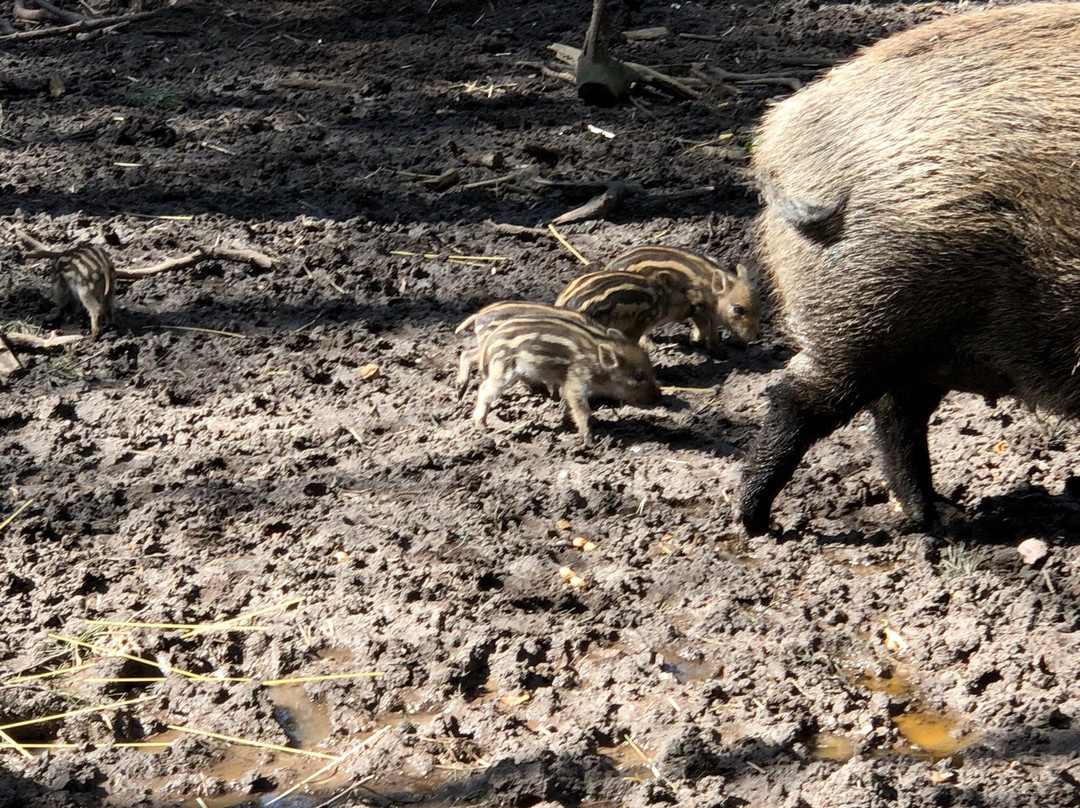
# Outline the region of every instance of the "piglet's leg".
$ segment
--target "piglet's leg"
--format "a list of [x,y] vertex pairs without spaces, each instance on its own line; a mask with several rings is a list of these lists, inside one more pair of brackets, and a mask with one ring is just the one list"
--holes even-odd
[[726,351],[720,340],[720,326],[715,314],[702,307],[696,307],[691,315],[692,327],[691,340],[696,343],[704,342],[711,356],[719,358],[726,356]]
[[460,356],[457,376],[455,382],[457,390],[457,396],[459,400],[464,397],[472,367],[478,360],[479,349],[463,349]]
[[91,323],[91,337],[92,339],[97,337],[102,327],[108,325],[110,320],[109,313],[105,311],[105,307],[102,301],[98,298],[90,291],[81,287],[78,293],[79,299],[89,314]]
[[564,407],[564,412],[568,414],[575,425],[582,440],[583,445],[589,445],[593,441],[589,425],[590,410],[585,385],[582,380],[574,376],[570,376],[562,387],[562,396]]
[[504,389],[512,380],[502,362],[493,359],[489,367],[485,369],[484,377],[479,389],[477,401],[473,415],[473,421],[479,427],[486,426],[486,419],[491,406],[501,395]]

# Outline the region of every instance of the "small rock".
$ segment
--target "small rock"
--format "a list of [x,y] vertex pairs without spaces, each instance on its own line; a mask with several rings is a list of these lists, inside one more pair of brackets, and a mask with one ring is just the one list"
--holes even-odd
[[1043,560],[1049,554],[1049,548],[1046,542],[1040,539],[1034,538],[1028,538],[1020,543],[1017,547],[1018,552],[1026,565],[1032,566]]

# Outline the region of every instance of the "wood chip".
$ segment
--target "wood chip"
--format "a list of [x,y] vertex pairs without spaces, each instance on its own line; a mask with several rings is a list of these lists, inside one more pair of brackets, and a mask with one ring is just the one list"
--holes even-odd
[[629,41],[657,40],[665,38],[669,35],[669,30],[664,27],[651,27],[623,32],[623,37]]

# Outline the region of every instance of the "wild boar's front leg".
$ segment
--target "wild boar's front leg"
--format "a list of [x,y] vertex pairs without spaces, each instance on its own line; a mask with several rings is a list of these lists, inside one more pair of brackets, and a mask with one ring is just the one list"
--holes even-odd
[[874,415],[875,430],[882,454],[883,466],[890,490],[900,503],[906,516],[920,528],[928,528],[938,520],[933,503],[936,496],[932,484],[930,459],[927,439],[929,417],[940,403],[945,391],[933,385],[918,385],[908,388],[894,389],[874,402],[871,408]]
[[876,396],[862,392],[854,379],[825,381],[826,376],[816,374],[812,365],[801,353],[793,359],[781,380],[768,390],[769,407],[759,432],[752,444],[744,462],[737,498],[737,515],[750,535],[758,535],[768,531],[773,500],[790,479],[802,457],[815,441],[827,435],[850,418]]

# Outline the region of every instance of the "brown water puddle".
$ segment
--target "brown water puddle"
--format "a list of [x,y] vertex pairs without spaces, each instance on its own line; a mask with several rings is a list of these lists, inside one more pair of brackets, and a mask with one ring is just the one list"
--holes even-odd
[[892,719],[905,742],[898,751],[932,762],[955,756],[975,740],[977,734],[967,732],[964,720],[957,716],[929,711],[917,711],[898,715]]
[[268,697],[274,706],[273,716],[291,741],[290,745],[307,750],[315,748],[329,736],[332,729],[330,714],[328,707],[311,699],[300,684],[289,684],[268,688]]
[[845,736],[827,732],[821,732],[814,736],[810,745],[810,753],[812,758],[816,760],[827,760],[839,762],[845,762],[851,759],[854,755],[855,750],[853,741]]
[[597,752],[611,760],[615,768],[623,778],[643,782],[655,780],[657,776],[653,763],[655,751],[625,741],[615,747],[598,747]]
[[[902,740],[891,751],[929,761],[936,761],[956,756],[977,738],[977,733],[969,731],[965,717],[956,714],[920,709],[913,709],[891,718]],[[863,671],[850,664],[839,665],[858,687],[873,692],[880,692],[897,699],[916,699],[918,691],[914,674],[898,668],[882,676]],[[845,736],[823,731],[811,740],[811,755],[816,759],[843,762],[849,760],[855,753],[854,742]]]

